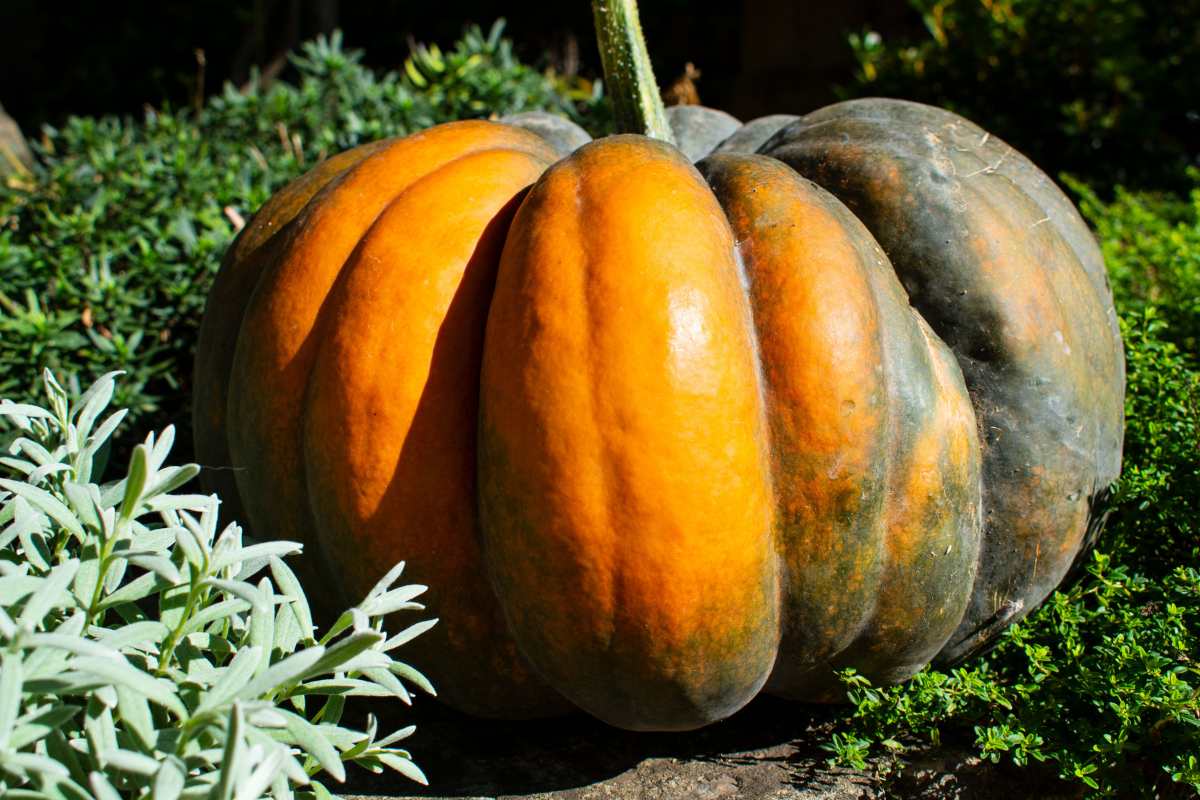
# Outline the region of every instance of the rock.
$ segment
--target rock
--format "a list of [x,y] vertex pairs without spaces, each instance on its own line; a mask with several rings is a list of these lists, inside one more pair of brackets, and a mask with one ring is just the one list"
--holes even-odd
[[690,105],[677,105],[666,108],[667,117],[678,147],[691,161],[695,162],[712,152],[713,148],[734,133],[742,125],[738,119],[722,111],[702,106]]
[[524,128],[542,137],[564,157],[579,147],[591,141],[592,137],[580,126],[568,119],[545,111],[530,111],[500,117],[499,122]]
[[741,126],[731,135],[720,143],[712,152],[716,153],[754,153],[777,132],[798,119],[798,116],[785,114],[775,114],[754,119]]

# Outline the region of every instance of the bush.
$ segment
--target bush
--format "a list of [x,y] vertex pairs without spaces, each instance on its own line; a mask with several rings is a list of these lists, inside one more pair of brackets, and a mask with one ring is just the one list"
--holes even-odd
[[1062,777],[1098,794],[1140,795],[1200,788],[1200,515],[1200,376],[1193,349],[1200,323],[1196,294],[1200,279],[1200,193],[1193,191],[1190,202],[1120,191],[1109,205],[1085,190],[1082,207],[1100,233],[1118,302],[1127,357],[1126,437],[1124,470],[1111,499],[1109,524],[1079,580],[1055,593],[1041,608],[1011,629],[988,657],[951,671],[925,670],[907,685],[878,688],[851,672],[842,675],[854,708],[829,746],[838,761],[856,765],[885,748],[899,754],[914,743],[954,741],[976,747],[983,757],[1023,765],[1043,760]]
[[[198,112],[149,109],[143,119],[73,118],[62,129],[45,129],[37,148],[42,165],[30,183],[0,187],[0,272],[0,397],[36,398],[42,369],[67,376],[68,390],[79,392],[77,377],[122,369],[127,375],[117,390],[117,402],[130,410],[131,429],[175,423],[186,455],[191,445],[189,414],[192,351],[209,284],[235,231],[275,190],[327,155],[372,139],[401,134],[446,120],[545,108],[602,126],[605,119],[596,84],[568,83],[517,61],[499,23],[486,35],[472,27],[450,51],[418,46],[400,74],[376,75],[359,64],[361,53],[343,49],[339,36],[307,44],[293,60],[301,78],[296,84],[278,83],[241,93],[230,86]],[[125,453],[134,442],[124,437],[118,448]]]
[[872,30],[850,37],[860,69],[850,94],[890,95],[947,106],[1004,138],[1054,175],[1063,170],[1108,188],[1118,183],[1143,187],[1181,187],[1184,167],[1200,158],[1200,38],[1195,34],[1200,0],[1058,0],[908,0],[924,21],[928,36],[917,40],[885,40]]
[[346,696],[394,697],[410,702],[402,678],[432,694],[428,680],[389,653],[433,624],[421,621],[389,639],[382,630],[384,614],[424,608],[413,601],[425,586],[392,587],[403,565],[391,570],[359,606],[347,612],[318,639],[304,592],[282,558],[301,547],[283,540],[250,545],[235,524],[217,533],[217,498],[173,493],[198,473],[198,466],[164,467],[174,437],[171,428],[135,447],[126,475],[115,483],[98,483],[105,444],[126,413],[102,415],[115,390],[113,374],[98,380],[72,409],[62,387],[47,373],[44,381],[50,408],[0,401],[0,414],[21,433],[0,463],[10,479],[0,479],[0,794],[7,798],[220,798],[291,798],[294,786],[309,789],[302,796],[325,798],[330,794],[313,776],[322,770],[342,782],[347,761],[378,771],[388,767],[424,784],[424,775],[396,743],[413,733],[412,726],[378,739],[373,718],[362,732],[341,723]]

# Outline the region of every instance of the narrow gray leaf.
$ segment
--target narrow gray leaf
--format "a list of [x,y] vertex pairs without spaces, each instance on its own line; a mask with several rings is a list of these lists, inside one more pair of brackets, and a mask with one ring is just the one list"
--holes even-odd
[[153,752],[157,739],[157,734],[149,705],[145,697],[138,693],[124,686],[117,686],[116,690],[117,696],[117,711],[119,716],[134,734],[144,749]]
[[126,519],[131,519],[135,517],[145,488],[148,475],[149,463],[149,451],[144,443],[134,448],[130,461],[129,472],[125,480],[124,494],[120,507],[120,516]]
[[426,676],[414,668],[401,662],[394,662],[389,666],[390,671],[408,681],[424,691],[431,696],[437,696],[435,688]]
[[339,782],[345,782],[345,768],[337,751],[318,727],[296,714],[284,711],[283,713],[288,719],[287,729],[297,745],[315,758],[322,768]]
[[37,628],[51,608],[74,605],[74,599],[65,591],[71,583],[79,566],[79,561],[68,561],[53,568],[46,578],[43,586],[28,599],[17,622],[32,630]]
[[366,599],[369,599],[381,595],[389,589],[402,573],[405,566],[405,562],[401,561],[396,564],[383,576],[379,580],[368,593]]
[[167,758],[162,761],[151,788],[151,800],[178,800],[185,786],[185,773],[183,767],[173,758]]
[[14,494],[27,500],[31,505],[40,510],[81,541],[85,538],[85,533],[79,521],[67,506],[46,491],[30,485],[6,479],[0,479],[0,486]]
[[0,753],[7,750],[20,711],[22,687],[24,679],[23,664],[19,653],[8,652],[0,655]]
[[383,652],[387,652],[410,641],[435,626],[439,620],[435,618],[416,623],[406,628],[387,640],[381,649]]
[[73,667],[79,671],[93,674],[113,684],[122,685],[141,693],[150,700],[172,712],[177,718],[182,719],[188,716],[186,709],[173,691],[148,674],[137,669],[125,662],[109,658],[79,657],[73,663]]
[[301,634],[305,640],[310,641],[315,640],[315,633],[310,609],[301,585],[295,574],[286,564],[283,560],[277,557],[272,557],[269,562],[272,574],[280,591],[291,599],[291,606],[300,627]]
[[376,758],[385,765],[414,781],[422,785],[428,785],[427,778],[417,765],[409,759],[393,753],[377,753]]
[[323,656],[326,648],[320,646],[316,646],[291,655],[270,666],[242,687],[237,693],[239,699],[257,699],[272,689],[285,686],[302,679]]

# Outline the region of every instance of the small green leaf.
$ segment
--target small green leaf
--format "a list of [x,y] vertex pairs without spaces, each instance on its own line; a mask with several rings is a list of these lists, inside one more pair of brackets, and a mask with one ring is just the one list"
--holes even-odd
[[292,600],[291,605],[300,629],[302,637],[307,641],[315,641],[315,633],[308,603],[299,581],[292,570],[280,558],[272,556],[269,562],[272,574],[280,591]]
[[145,620],[102,633],[97,638],[98,642],[111,650],[120,651],[133,647],[142,647],[146,645],[157,645],[164,640],[169,633],[168,627],[158,620]]
[[326,649],[325,655],[315,664],[307,674],[313,676],[324,674],[335,671],[341,666],[382,640],[382,634],[369,630],[362,630],[352,633]]
[[84,524],[96,530],[102,530],[102,525],[97,506],[86,485],[77,484],[70,481],[63,481],[63,488],[71,507],[79,517]]
[[425,592],[428,587],[421,585],[408,585],[367,599],[360,605],[360,609],[371,617],[384,616],[402,610],[420,610],[424,606],[409,601]]
[[436,690],[430,681],[420,672],[414,668],[406,664],[399,662],[393,662],[389,667],[391,672],[415,685],[423,691],[432,696],[437,696]]
[[174,757],[169,757],[162,760],[151,789],[151,800],[178,800],[185,786],[185,769]]
[[137,752],[118,748],[111,749],[104,754],[104,760],[109,767],[142,776],[150,777],[156,775],[160,766],[155,759]]
[[339,782],[345,782],[345,770],[340,757],[333,745],[329,743],[319,727],[313,725],[303,718],[293,713],[284,711],[283,713],[288,721],[287,730],[296,744],[316,759],[322,768]]
[[270,666],[256,677],[244,685],[237,693],[239,699],[249,700],[263,696],[266,692],[277,687],[283,687],[302,679],[324,655],[325,648],[321,646],[314,647],[295,653]]
[[77,432],[80,437],[86,439],[99,415],[110,403],[115,389],[116,377],[125,373],[119,370],[104,374],[98,379],[81,395],[76,404],[77,411],[75,416]]
[[0,653],[0,753],[7,750],[20,712],[23,680],[23,666],[20,653]]
[[231,800],[234,788],[244,776],[245,769],[243,764],[245,749],[242,730],[243,726],[243,716],[240,704],[234,701],[230,709],[225,735],[226,739],[222,757],[218,781],[213,792],[213,797],[217,800]]
[[125,584],[111,594],[103,598],[99,604],[100,610],[106,610],[125,603],[134,603],[154,593],[159,586],[161,578],[152,573],[147,573]]
[[98,556],[81,560],[73,584],[73,594],[79,606],[85,609],[89,607],[92,602],[100,577],[100,561]]
[[173,563],[168,558],[158,555],[136,554],[125,556],[125,560],[131,564],[161,577],[165,585],[172,586],[183,584],[184,580]]
[[126,662],[110,658],[80,657],[73,661],[73,667],[81,672],[88,673],[114,685],[123,686],[140,693],[150,700],[172,712],[178,719],[187,718],[187,710],[170,687],[160,683],[149,675],[133,667]]
[[0,479],[0,487],[26,500],[33,506],[43,512],[78,539],[82,541],[85,537],[84,529],[72,511],[59,500],[44,490],[30,485],[6,479]]
[[30,629],[34,629],[41,624],[49,611],[55,607],[70,606],[74,604],[73,597],[65,590],[71,583],[79,566],[79,561],[69,561],[53,568],[42,587],[29,598],[17,621]]
[[153,752],[157,739],[157,734],[149,705],[145,697],[124,686],[116,686],[118,700],[116,708],[119,718],[128,725],[130,730],[136,735],[139,743],[146,751]]
[[426,777],[416,764],[409,759],[395,754],[385,752],[374,756],[382,763],[412,780],[422,785],[429,785]]
[[221,677],[209,690],[195,712],[197,715],[214,711],[237,697],[252,679],[258,667],[262,654],[261,648],[252,646],[240,649],[230,663],[221,670]]
[[128,475],[125,480],[124,493],[119,512],[122,518],[131,519],[135,516],[146,486],[148,471],[149,451],[144,443],[134,448],[131,458]]

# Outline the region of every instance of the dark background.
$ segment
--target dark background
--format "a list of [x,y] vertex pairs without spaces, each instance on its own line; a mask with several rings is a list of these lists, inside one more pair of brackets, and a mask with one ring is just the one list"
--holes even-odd
[[[346,46],[365,50],[367,64],[382,69],[400,67],[413,41],[450,45],[468,22],[488,26],[500,15],[509,20],[506,30],[524,59],[539,65],[546,53],[559,71],[599,74],[588,0],[549,3],[512,0],[501,4],[470,0],[344,2],[337,0],[128,0],[110,3],[49,3],[44,0],[5,0],[0,15],[6,33],[0,52],[0,103],[31,134],[43,123],[57,123],[70,114],[137,112],[146,104],[179,106],[192,103],[201,82],[196,50],[204,51],[203,92],[219,91],[224,82],[245,83],[252,67],[287,72],[281,56],[301,41],[338,27],[344,31]],[[640,12],[660,85],[669,85],[691,61],[703,73],[697,84],[702,101],[745,118],[768,112],[802,113],[834,98],[834,86],[851,81],[854,62],[845,36],[869,26],[886,34],[918,33],[923,23],[905,0],[724,0],[645,0]]]

